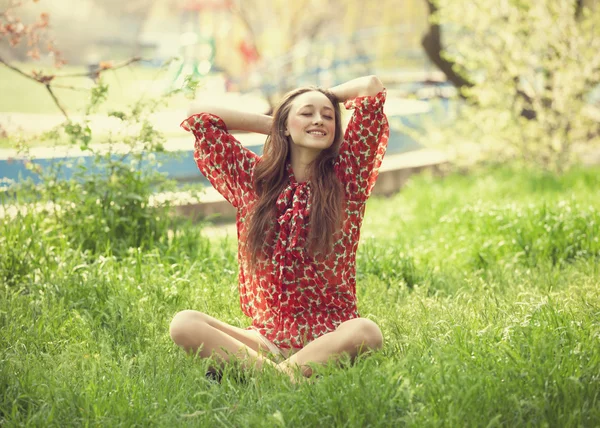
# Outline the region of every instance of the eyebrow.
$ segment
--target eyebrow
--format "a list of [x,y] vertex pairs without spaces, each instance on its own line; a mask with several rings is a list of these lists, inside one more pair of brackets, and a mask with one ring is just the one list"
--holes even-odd
[[[308,105],[304,105],[299,108],[301,109],[307,107],[314,107],[314,105],[312,104],[306,104]],[[333,109],[327,106],[325,106],[321,109],[325,109],[329,110],[334,111]]]

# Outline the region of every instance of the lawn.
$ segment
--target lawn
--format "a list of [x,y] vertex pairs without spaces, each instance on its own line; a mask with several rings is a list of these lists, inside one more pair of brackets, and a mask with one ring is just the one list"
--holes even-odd
[[[0,222],[0,329],[0,424],[57,426],[76,425],[132,426],[137,425],[258,426],[600,426],[600,198],[600,170],[579,169],[558,178],[541,173],[508,167],[438,178],[423,176],[412,180],[402,192],[390,198],[370,198],[358,254],[358,296],[360,313],[380,324],[385,338],[385,349],[346,368],[323,367],[316,383],[295,385],[273,372],[247,373],[243,380],[232,365],[219,385],[205,379],[206,362],[185,356],[168,338],[168,322],[177,311],[191,307],[243,328],[249,324],[238,306],[235,240],[203,236],[202,226],[174,223],[169,233],[144,249],[133,248],[117,257],[108,246],[103,254],[89,255],[69,246],[67,232],[55,226],[51,216],[25,215],[17,220]],[[84,219],[72,219],[82,223],[78,233],[86,234]]]

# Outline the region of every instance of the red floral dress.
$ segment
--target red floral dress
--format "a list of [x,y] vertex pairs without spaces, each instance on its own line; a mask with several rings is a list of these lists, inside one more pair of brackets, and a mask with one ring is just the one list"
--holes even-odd
[[359,317],[356,300],[355,259],[366,202],[374,186],[387,145],[389,133],[388,123],[383,110],[386,94],[385,89],[375,96],[359,97],[345,102],[346,109],[355,109],[347,127],[337,160],[334,165],[337,174],[345,189],[344,213],[342,227],[334,236],[334,248],[328,255],[318,252],[311,256],[305,249],[311,210],[311,181],[298,183],[288,162],[289,183],[277,199],[277,218],[274,224],[275,231],[265,243],[273,257],[269,260],[260,261],[254,272],[250,274],[249,261],[245,256],[245,239],[248,219],[256,199],[251,180],[253,169],[260,157],[244,147],[227,131],[225,123],[217,116],[206,113],[194,115],[182,122],[181,126],[195,135],[195,160],[200,170],[212,184],[237,210],[237,219],[240,303],[243,312],[253,320],[250,329],[255,329],[280,348],[301,348],[311,341],[337,328],[342,322]]

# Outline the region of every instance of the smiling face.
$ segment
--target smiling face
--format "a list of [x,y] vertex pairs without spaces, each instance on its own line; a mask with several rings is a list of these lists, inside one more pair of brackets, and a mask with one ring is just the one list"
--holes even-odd
[[291,137],[293,143],[298,146],[310,149],[321,151],[330,147],[334,141],[336,128],[335,111],[331,102],[327,96],[318,91],[309,91],[299,95],[293,100],[287,121],[285,135]]

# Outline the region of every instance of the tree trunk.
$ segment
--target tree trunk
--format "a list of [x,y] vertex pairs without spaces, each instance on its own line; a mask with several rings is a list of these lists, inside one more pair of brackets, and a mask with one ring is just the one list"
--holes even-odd
[[[454,63],[442,58],[441,54],[443,50],[441,39],[441,29],[439,25],[430,23],[428,32],[422,39],[421,43],[428,57],[446,76],[449,81],[458,89],[460,94],[462,88],[472,87],[474,84],[459,74],[454,69]],[[432,0],[425,0],[428,6],[430,16],[434,15],[439,10]]]

